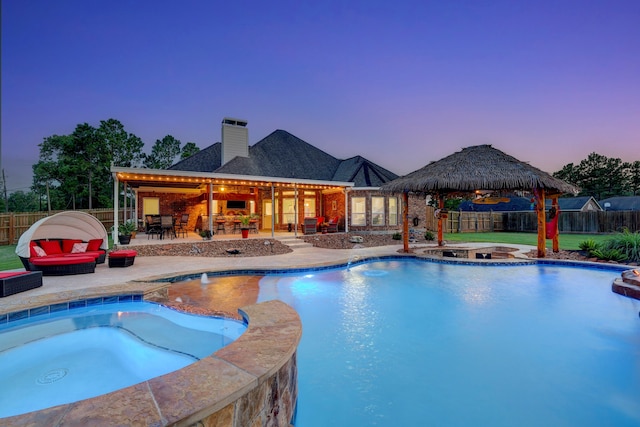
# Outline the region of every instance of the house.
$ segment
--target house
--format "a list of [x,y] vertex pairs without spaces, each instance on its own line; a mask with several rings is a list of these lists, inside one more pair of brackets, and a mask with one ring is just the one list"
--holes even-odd
[[617,197],[613,197],[601,200],[599,204],[606,211],[640,211],[640,196],[619,196]]
[[[494,204],[478,204],[471,201],[465,201],[460,204],[459,209],[463,211],[490,212],[489,211],[497,212],[516,211],[534,211],[533,203],[530,198],[513,196],[515,197],[509,197],[509,202],[501,202]],[[580,197],[570,197],[558,198],[559,207],[561,212],[579,212],[602,211],[601,205],[591,196],[582,196]],[[552,205],[551,200],[547,199],[544,206],[548,210]]]
[[116,182],[122,182],[135,193],[135,217],[140,221],[148,214],[190,214],[188,229],[213,227],[215,218],[244,214],[255,214],[259,219],[259,228],[263,230],[297,230],[307,217],[340,218],[340,231],[397,231],[401,226],[401,199],[395,195],[379,192],[379,186],[396,178],[396,174],[360,156],[344,159],[338,159],[284,130],[276,130],[249,147],[247,121],[233,118],[223,118],[221,126],[221,141],[214,144],[164,170],[111,167]]

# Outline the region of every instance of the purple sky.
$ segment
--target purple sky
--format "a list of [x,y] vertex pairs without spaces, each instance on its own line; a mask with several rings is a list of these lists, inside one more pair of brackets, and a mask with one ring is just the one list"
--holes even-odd
[[486,143],[550,173],[569,163],[578,163],[592,152],[629,161],[640,160],[640,0],[520,1],[316,1],[245,1],[3,0],[2,5],[2,162],[9,191],[28,190],[43,137],[71,133],[79,122],[98,126],[100,120],[115,118],[145,142],[145,151],[167,134],[203,148],[220,140],[220,121],[226,116],[248,119],[250,145],[277,129],[284,129],[338,158],[361,155],[401,176],[468,146]]

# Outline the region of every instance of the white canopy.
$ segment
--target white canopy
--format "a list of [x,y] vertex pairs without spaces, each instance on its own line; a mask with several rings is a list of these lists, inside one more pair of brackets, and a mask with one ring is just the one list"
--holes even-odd
[[96,217],[81,211],[65,211],[43,218],[36,222],[24,233],[21,236],[16,247],[16,254],[23,258],[30,258],[30,250],[29,245],[31,240],[46,239],[80,239],[86,241],[93,239],[103,239],[101,249],[107,249],[108,239],[107,232],[104,226]]

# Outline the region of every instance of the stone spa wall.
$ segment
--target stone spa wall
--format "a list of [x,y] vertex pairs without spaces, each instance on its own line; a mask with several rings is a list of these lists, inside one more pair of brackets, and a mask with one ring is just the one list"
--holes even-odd
[[84,426],[200,426],[215,427],[288,426],[294,413],[297,396],[297,375],[296,352],[302,333],[301,321],[294,309],[279,301],[270,301],[242,308],[240,312],[248,321],[248,328],[240,338],[206,358],[177,371],[101,396],[0,420],[2,426],[30,426],[53,425]]

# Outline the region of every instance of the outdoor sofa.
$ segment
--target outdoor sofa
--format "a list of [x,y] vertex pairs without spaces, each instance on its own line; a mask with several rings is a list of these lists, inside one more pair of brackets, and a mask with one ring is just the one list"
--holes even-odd
[[106,251],[100,248],[103,243],[103,239],[93,239],[86,242],[79,239],[45,239],[33,240],[29,243],[30,247],[30,258],[19,257],[27,271],[41,271],[45,276],[52,275],[64,275],[93,273],[97,264],[106,262]]

